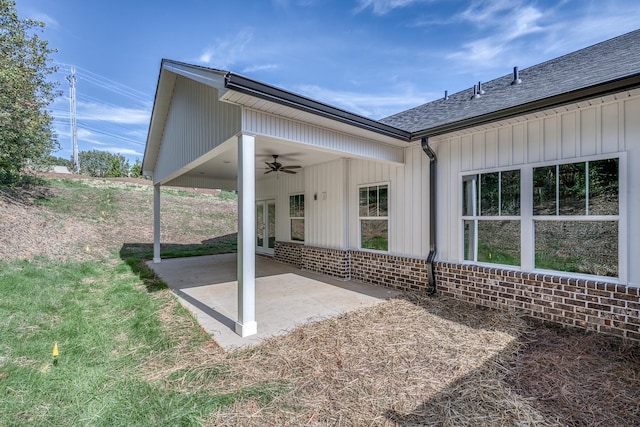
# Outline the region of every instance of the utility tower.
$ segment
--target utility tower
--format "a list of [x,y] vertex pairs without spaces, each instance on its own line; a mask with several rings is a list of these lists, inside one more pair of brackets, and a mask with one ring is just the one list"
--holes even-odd
[[72,67],[70,76],[67,76],[67,79],[70,85],[70,117],[71,135],[73,147],[73,172],[79,175],[78,143],[77,138],[76,106],[76,78],[75,74],[76,70],[75,67]]

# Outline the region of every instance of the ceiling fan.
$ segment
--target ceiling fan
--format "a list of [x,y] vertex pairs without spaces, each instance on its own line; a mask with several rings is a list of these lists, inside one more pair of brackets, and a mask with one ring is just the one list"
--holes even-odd
[[273,172],[282,172],[290,174],[295,174],[298,173],[290,169],[298,169],[302,167],[297,165],[293,166],[285,166],[277,161],[278,155],[273,155],[273,162],[269,163],[270,162],[265,162],[269,170],[266,171],[265,174]]

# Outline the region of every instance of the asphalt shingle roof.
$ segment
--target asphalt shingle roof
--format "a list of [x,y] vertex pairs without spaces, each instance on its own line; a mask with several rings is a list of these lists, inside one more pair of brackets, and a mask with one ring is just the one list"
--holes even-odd
[[446,101],[444,98],[430,102],[380,120],[383,123],[411,132],[420,132],[525,104],[631,76],[640,74],[640,30],[631,32],[540,64],[520,70],[521,84],[512,85],[513,73],[482,84],[482,89],[486,92],[479,98],[473,99],[473,88],[453,94]]

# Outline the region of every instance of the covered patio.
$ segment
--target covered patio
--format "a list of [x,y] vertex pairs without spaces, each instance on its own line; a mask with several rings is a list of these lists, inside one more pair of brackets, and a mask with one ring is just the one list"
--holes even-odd
[[[356,200],[348,191],[358,191],[348,187],[348,161],[356,159],[376,163],[366,167],[382,169],[379,165],[402,166],[409,134],[398,129],[230,72],[163,59],[160,72],[143,163],[143,174],[154,178],[154,247],[153,264],[166,273],[178,261],[163,261],[160,254],[161,234],[161,187],[165,185],[232,190],[238,193],[238,253],[233,255],[238,265],[233,287],[237,289],[237,310],[227,313],[225,323],[230,317],[235,323],[235,332],[242,337],[265,333],[262,325],[258,329],[256,306],[259,301],[255,286],[255,252],[275,255],[275,241],[304,241],[305,245],[332,250],[346,250],[356,235],[350,235],[347,213],[349,200]],[[304,230],[304,238],[290,235],[292,212],[289,204],[291,195],[305,195],[309,205],[298,223],[298,231]],[[211,263],[208,267],[214,275],[221,267]]]
[[257,256],[255,288],[256,296],[256,321],[261,325],[256,334],[244,338],[234,332],[238,306],[237,279],[237,257],[235,253],[227,254],[163,260],[159,263],[148,262],[150,266],[179,297],[182,304],[192,312],[202,327],[226,350],[254,345],[271,336],[281,335],[306,322],[326,318],[373,305],[395,295],[399,292],[390,289],[353,281],[344,281],[298,269],[264,256]]

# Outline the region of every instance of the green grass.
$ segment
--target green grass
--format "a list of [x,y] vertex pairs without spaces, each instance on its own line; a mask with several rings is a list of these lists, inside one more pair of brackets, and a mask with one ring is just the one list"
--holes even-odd
[[[196,354],[210,339],[182,306],[176,304],[171,310],[172,322],[163,324],[158,314],[172,300],[165,286],[143,262],[152,257],[152,245],[148,243],[132,243],[114,251],[100,262],[61,262],[40,258],[10,262],[0,261],[0,426],[33,425],[39,426],[66,425],[119,426],[199,425],[220,409],[249,398],[265,405],[288,388],[282,382],[263,382],[232,390],[217,390],[212,384],[230,374],[230,367],[223,362],[182,370],[163,380],[149,381],[142,374],[151,361],[158,365],[157,354],[175,354],[175,346]],[[48,182],[49,186],[65,189],[58,195],[36,199],[41,208],[62,218],[94,223],[101,220],[106,228],[118,226],[118,216],[129,209],[140,209],[129,195],[132,189],[108,185],[95,187],[78,180],[65,179]],[[161,254],[164,258],[232,252],[236,250],[236,239],[223,238],[196,245],[165,245]],[[178,192],[167,197],[193,197],[187,192]],[[52,353],[54,343],[58,343],[59,355],[54,361]],[[168,360],[162,368],[170,368],[175,361]]]
[[38,204],[53,212],[76,217],[96,219],[115,214],[119,207],[116,199],[119,189],[112,187],[97,188],[89,186],[81,181],[72,179],[52,180],[50,185],[73,190],[64,197],[51,197],[39,199]]
[[[258,384],[230,393],[219,393],[197,390],[199,386],[229,372],[225,365],[214,365],[203,371],[184,371],[182,383],[196,391],[175,390],[160,383],[150,383],[138,375],[148,357],[178,344],[162,325],[156,314],[161,307],[161,300],[146,291],[138,276],[123,262],[114,266],[92,263],[61,263],[39,259],[0,264],[0,425],[197,425],[212,412],[244,398],[267,402],[287,388],[284,384]],[[195,325],[190,336],[192,346],[202,344],[203,334]],[[57,341],[60,355],[54,363],[51,350]],[[177,316],[186,314],[178,311]]]

